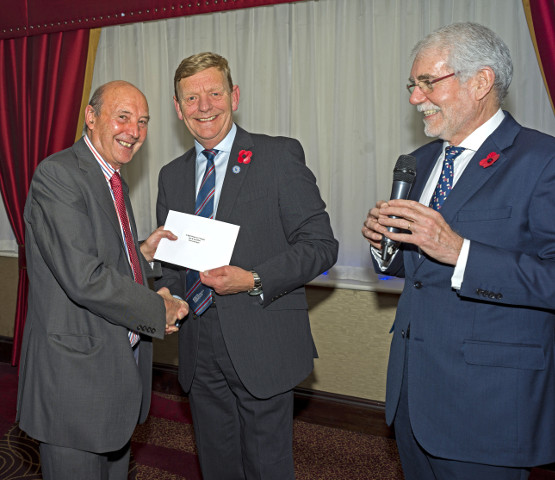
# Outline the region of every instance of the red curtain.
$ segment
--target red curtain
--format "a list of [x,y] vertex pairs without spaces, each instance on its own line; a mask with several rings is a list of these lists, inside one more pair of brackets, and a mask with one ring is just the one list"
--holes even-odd
[[527,18],[531,34],[546,87],[551,100],[551,104],[555,112],[555,0],[523,0],[523,5]]
[[34,36],[0,40],[0,190],[10,222],[19,246],[19,276],[12,360],[13,366],[18,364],[23,330],[27,309],[27,296],[28,282],[25,265],[23,209],[33,172],[40,161],[52,153],[71,146],[74,142],[81,101],[89,38],[88,29]]

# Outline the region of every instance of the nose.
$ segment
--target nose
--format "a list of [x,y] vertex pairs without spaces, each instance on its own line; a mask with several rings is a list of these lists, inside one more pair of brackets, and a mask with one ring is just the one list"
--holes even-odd
[[415,86],[410,96],[409,101],[412,105],[417,105],[424,102],[427,98],[419,86]]
[[140,128],[138,123],[136,122],[132,122],[132,121],[127,124],[127,133],[135,139],[139,138],[140,134]]
[[199,100],[198,109],[201,111],[205,112],[209,110],[210,110],[211,106],[210,96],[207,94],[202,94],[199,96]]

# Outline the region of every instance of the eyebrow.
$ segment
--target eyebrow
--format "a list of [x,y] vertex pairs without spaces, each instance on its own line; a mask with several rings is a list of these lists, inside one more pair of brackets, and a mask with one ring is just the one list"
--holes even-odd
[[[116,111],[116,115],[119,114],[123,114],[132,115],[134,114],[130,111],[123,109]],[[141,116],[138,117],[144,119],[146,118],[149,122],[150,120],[150,115],[143,115]]]
[[[438,78],[438,76],[436,76],[429,74],[421,74],[423,75],[419,75],[417,78],[419,81],[428,80],[435,78]],[[410,76],[408,80],[411,82],[414,82],[414,78],[411,77]]]

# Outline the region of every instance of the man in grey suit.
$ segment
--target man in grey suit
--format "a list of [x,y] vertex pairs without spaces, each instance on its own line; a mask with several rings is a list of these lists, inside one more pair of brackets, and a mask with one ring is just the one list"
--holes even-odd
[[164,334],[176,331],[175,321],[189,313],[187,304],[171,296],[166,288],[155,293],[143,285],[150,268],[148,264],[161,238],[176,239],[171,233],[159,228],[139,248],[136,229],[126,184],[120,180],[118,170],[131,160],[146,138],[149,117],[146,97],[128,82],[116,81],[104,85],[95,92],[86,110],[86,135],[69,148],[41,161],[34,175],[25,208],[27,265],[30,284],[28,310],[22,346],[17,415],[21,429],[39,441],[43,476],[45,480],[122,480],[127,479],[131,436],[136,424],[145,420],[150,406],[152,358],[152,337],[163,338]]
[[189,396],[200,462],[205,480],[267,479],[286,480],[294,478],[292,452],[293,388],[310,373],[317,352],[310,331],[304,285],[335,264],[338,246],[313,175],[306,166],[302,148],[298,141],[289,138],[250,134],[233,123],[232,112],[238,108],[239,88],[232,82],[227,60],[213,53],[201,53],[183,60],[174,75],[175,109],[195,139],[195,147],[163,168],[160,173],[157,209],[158,224],[164,224],[169,210],[194,214],[202,184],[215,170],[211,215],[204,215],[241,226],[230,265],[199,273],[195,289],[187,279],[193,272],[167,264],[160,284],[167,286],[172,293],[189,300],[191,312],[179,331],[179,380]]

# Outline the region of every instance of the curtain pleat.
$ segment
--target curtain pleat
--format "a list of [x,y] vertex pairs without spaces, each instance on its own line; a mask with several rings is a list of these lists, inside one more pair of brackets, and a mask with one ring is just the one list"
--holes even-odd
[[9,220],[19,247],[19,274],[16,313],[14,324],[14,345],[12,355],[12,365],[18,365],[21,342],[27,307],[28,278],[26,274],[25,259],[23,211],[33,172],[40,161],[55,152],[68,147],[74,142],[75,128],[81,102],[89,36],[86,29],[70,32],[50,34],[14,39],[0,40],[0,188]]
[[555,105],[554,101],[555,97],[555,0],[523,0],[523,5],[527,20],[528,25],[538,61],[554,113],[555,113]]

